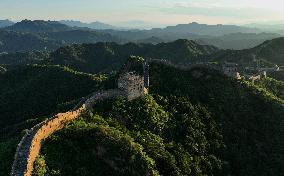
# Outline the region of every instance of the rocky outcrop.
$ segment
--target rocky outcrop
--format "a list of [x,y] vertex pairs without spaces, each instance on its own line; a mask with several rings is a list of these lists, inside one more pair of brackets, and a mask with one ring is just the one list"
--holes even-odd
[[61,113],[57,114],[50,118],[38,124],[28,131],[24,136],[18,145],[15,155],[11,173],[11,176],[31,176],[35,159],[39,155],[42,143],[46,138],[55,132],[63,128],[69,122],[79,117],[84,111],[92,109],[95,102],[106,99],[120,96],[124,96],[124,92],[117,90],[110,90],[106,91],[97,92],[85,98],[72,110],[65,113]]

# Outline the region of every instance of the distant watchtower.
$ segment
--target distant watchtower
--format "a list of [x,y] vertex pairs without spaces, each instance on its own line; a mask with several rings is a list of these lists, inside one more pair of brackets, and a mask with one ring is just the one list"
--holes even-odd
[[148,93],[149,83],[149,64],[142,59],[144,58],[132,56],[128,59],[128,61],[123,67],[119,76],[118,81],[118,88],[123,91],[128,99],[128,100],[132,100],[142,96],[144,96],[144,94]]
[[237,79],[241,79],[241,77],[238,71],[238,64],[234,63],[225,62],[224,64],[223,62],[222,69],[224,74],[230,77],[236,78]]

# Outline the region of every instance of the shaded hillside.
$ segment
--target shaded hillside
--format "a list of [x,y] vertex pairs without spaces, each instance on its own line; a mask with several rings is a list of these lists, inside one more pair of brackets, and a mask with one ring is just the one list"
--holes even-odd
[[164,40],[154,36],[147,38],[138,40],[137,43],[146,43],[157,44],[165,42]]
[[272,73],[269,73],[269,76],[277,80],[284,81],[284,71],[282,66],[281,70],[282,69],[281,71]]
[[282,98],[280,99],[284,100],[284,83],[283,81],[279,81],[272,78],[267,78],[256,82],[257,85],[263,88],[272,93],[277,97]]
[[52,21],[34,20],[35,21],[27,20],[23,20],[23,21],[16,23],[13,25],[5,28],[6,30],[10,30],[20,32],[36,33],[47,32],[52,32],[65,31],[72,30],[72,28],[66,25],[60,23],[56,21]]
[[8,20],[0,20],[0,28],[2,28],[10,26],[14,24],[15,23],[11,21],[7,19]]
[[194,40],[202,38],[211,38],[215,36],[221,36],[233,33],[259,33],[262,31],[257,29],[232,25],[215,25],[199,24],[195,22],[194,23],[184,24],[179,24],[175,26],[170,26],[163,28],[155,28],[148,30],[127,30],[129,31],[121,30],[106,30],[106,32],[110,33],[117,36],[124,38],[133,42],[139,40],[141,40],[152,37],[152,36],[160,38],[164,40],[165,41],[173,41],[179,39],[185,39]]
[[55,112],[62,112],[72,109],[81,99],[81,98],[99,89],[104,88],[106,79],[104,76],[96,75],[89,75],[84,73],[76,72],[66,67],[65,68],[57,66],[38,66],[25,66],[11,69],[4,74],[0,74],[0,114],[1,112],[0,121],[0,175],[9,175],[17,144],[25,133],[26,129],[29,129]]
[[121,43],[126,41],[108,33],[100,31],[91,30],[87,28],[71,27],[60,23],[56,21],[48,21],[38,20],[32,21],[28,20],[24,20],[11,26],[4,28],[0,32],[0,52],[18,52],[36,50],[46,50],[50,51],[69,44],[73,44],[105,42],[114,42]]
[[0,85],[1,99],[1,104],[0,109],[1,115],[0,128],[16,123],[24,121],[29,118],[42,116],[44,115],[48,115],[58,110],[59,107],[69,103],[76,103],[77,100],[83,96],[87,95],[98,88],[99,88],[102,78],[82,73],[76,72],[67,68],[63,68],[58,66],[38,66],[25,66],[10,70],[5,73],[0,75],[0,79],[1,83],[6,83]]
[[43,64],[48,62],[49,58],[49,52],[39,51],[33,51],[31,52],[19,52],[7,54],[4,54],[0,55],[0,65],[8,65],[13,66],[17,65],[36,64]]
[[215,47],[211,46],[205,46],[199,45],[192,41],[184,40],[179,40],[169,43],[161,43],[156,45],[148,44],[138,44],[130,43],[122,45],[119,45],[115,43],[103,43],[91,44],[73,45],[61,48],[51,54],[51,63],[69,66],[77,70],[80,70],[86,72],[108,72],[119,69],[122,65],[130,55],[134,55],[141,56],[147,58],[166,59],[175,63],[187,63],[199,61],[209,54],[217,52],[219,50]]
[[[280,105],[283,101],[278,99],[268,92],[246,82],[237,82],[213,70],[197,68],[190,71],[183,71],[157,63],[152,63],[150,67],[151,83],[150,89],[151,95],[129,102],[124,99],[119,99],[97,102],[93,112],[85,114],[82,118],[71,123],[63,130],[49,137],[42,150],[41,157],[36,161],[34,173],[45,172],[46,174],[57,173],[63,175],[142,175],[150,171],[157,175],[232,175],[237,176],[246,175],[257,176],[278,175],[283,172],[284,155],[282,151],[284,138],[283,123],[284,107]],[[143,158],[140,152],[144,152]]]
[[264,59],[271,62],[276,63],[283,65],[284,65],[284,37],[280,38],[279,38],[264,42],[264,43],[250,50],[250,52],[252,52],[256,53],[256,57],[261,58],[259,59]]
[[[95,105],[95,111],[91,114],[86,114],[84,119],[77,120],[70,124],[62,131],[50,137],[47,141],[43,149],[42,153],[46,166],[36,165],[35,174],[39,170],[45,168],[48,174],[55,172],[65,175],[124,175],[128,176],[137,175],[148,175],[144,173],[153,173],[149,175],[196,175],[218,173],[222,163],[219,159],[214,156],[212,150],[218,151],[222,146],[221,138],[218,133],[215,122],[208,113],[205,108],[193,105],[188,101],[177,98],[171,98],[179,107],[175,106],[171,109],[159,102],[162,100],[168,101],[162,97],[155,99],[151,95],[128,103],[125,99],[118,99],[100,102]],[[183,113],[179,114],[175,108],[179,108]],[[199,150],[195,146],[201,146]],[[67,149],[72,152],[66,152]],[[60,162],[57,157],[61,158]],[[97,140],[90,140],[94,138]]]
[[75,43],[79,44],[84,43],[111,42],[115,42],[120,43],[124,41],[124,40],[118,38],[107,33],[97,31],[83,30],[72,30],[56,32],[32,33],[28,33],[18,32],[7,30],[0,30],[0,52],[9,52],[7,53],[16,52],[25,52],[37,50],[43,51],[47,50],[48,51],[53,51],[57,49],[62,46]]
[[23,33],[10,31],[0,30],[0,52],[9,52],[7,53],[14,52],[23,52],[37,50],[46,50],[50,51],[58,48],[63,45],[62,44],[61,42],[55,40],[51,40],[47,39],[35,34]]
[[98,31],[84,30],[71,30],[71,31],[51,32],[42,34],[43,37],[50,39],[63,42],[64,44],[68,44],[79,43],[77,44],[84,43],[88,43],[107,42],[116,42],[118,43],[122,41],[122,40],[118,38],[107,33],[102,32]]
[[[282,172],[281,166],[284,160],[282,149],[284,145],[283,141],[284,137],[283,125],[284,109],[283,105],[284,101],[275,97],[269,92],[245,82],[242,83],[233,81],[221,75],[214,73],[214,71],[207,71],[198,69],[187,72],[183,72],[167,67],[162,67],[162,65],[154,65],[150,74],[152,77],[152,84],[151,91],[166,96],[173,94],[187,97],[193,102],[200,103],[208,107],[213,117],[220,126],[226,147],[222,158],[230,165],[226,168],[231,170],[232,175],[276,175]],[[168,75],[165,77],[160,75]]]
[[266,33],[261,33],[257,34],[253,33],[231,33],[233,34],[229,34],[222,36],[206,38],[201,38],[197,40],[197,43],[202,44],[212,45],[218,47],[222,49],[233,49],[238,50],[252,48],[256,46],[261,44],[267,40],[271,40],[272,39],[281,37],[281,35],[280,34]]
[[281,38],[277,38],[272,40],[265,41],[265,42],[253,48],[244,50],[237,51],[229,50],[222,51],[216,54],[213,54],[210,58],[215,61],[226,61],[224,60],[231,61],[241,63],[248,63],[253,62],[254,59],[259,59],[265,62],[281,65],[284,65],[284,39],[282,36]]

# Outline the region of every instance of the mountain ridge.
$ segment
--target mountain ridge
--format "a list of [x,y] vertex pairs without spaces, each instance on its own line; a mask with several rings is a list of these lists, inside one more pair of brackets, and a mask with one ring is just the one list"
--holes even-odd
[[20,32],[38,33],[43,32],[55,32],[72,30],[72,28],[66,25],[60,23],[56,21],[51,21],[37,20],[33,20],[35,21],[25,19],[20,22],[18,22],[11,26],[9,26],[4,29],[9,30]]
[[89,23],[85,23],[80,21],[68,20],[60,20],[62,21],[58,21],[61,23],[67,25],[71,27],[86,27],[92,29],[102,30],[109,29],[119,29],[118,27],[104,23],[98,21]]

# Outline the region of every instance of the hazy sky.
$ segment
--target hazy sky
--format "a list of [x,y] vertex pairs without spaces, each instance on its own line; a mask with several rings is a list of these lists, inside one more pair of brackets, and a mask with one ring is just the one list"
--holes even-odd
[[95,21],[99,21],[119,25],[144,25],[142,21],[146,22],[145,25],[167,25],[181,23],[187,23],[195,21],[202,23],[216,24],[217,23],[227,23],[240,24],[253,22],[284,21],[284,0],[0,0],[0,19],[6,19],[6,18],[14,20],[29,19],[48,19],[53,20],[68,19],[81,20],[86,22]]

